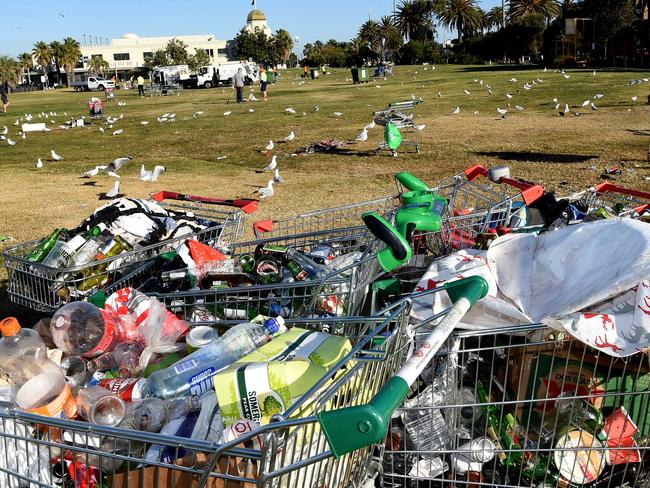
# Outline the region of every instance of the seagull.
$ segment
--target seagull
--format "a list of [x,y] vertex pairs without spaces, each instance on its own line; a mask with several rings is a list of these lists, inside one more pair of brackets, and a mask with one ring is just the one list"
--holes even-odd
[[7,141],[8,145],[13,146],[17,143],[16,142],[8,138],[7,137]]
[[344,113],[340,112],[334,112],[334,115],[338,117],[342,115]]
[[366,128],[364,128],[360,134],[355,138],[356,141],[363,142],[367,140],[368,138],[368,133]]
[[469,91],[466,89],[464,89],[464,93],[467,95],[470,95],[470,91]]
[[79,176],[82,178],[94,177],[95,176],[101,171],[105,170],[108,167],[105,165],[99,165],[94,168],[84,172]]
[[112,136],[116,136],[124,132],[124,129],[117,129],[119,130],[115,130],[112,134]]
[[271,139],[265,148],[266,151],[270,151],[274,149],[274,143]]
[[592,101],[591,106],[592,110],[595,110],[593,111],[597,110],[597,107]]
[[365,125],[365,129],[371,129],[375,128],[376,124],[374,120],[366,126]]
[[507,114],[508,110],[506,109],[501,108],[497,108],[496,110],[500,115],[504,115]]
[[265,198],[270,197],[274,195],[274,191],[273,186],[274,182],[273,180],[269,180],[267,186],[265,187],[260,188],[255,192],[259,194],[260,194],[260,198]]
[[416,130],[421,131],[426,127],[426,124],[422,124],[414,126]]
[[571,112],[570,111],[568,104],[565,104],[564,110],[564,114],[565,113]]
[[585,107],[590,105],[591,104],[591,100],[586,100],[582,103],[582,107]]
[[295,139],[295,135],[293,131],[291,131],[289,135],[284,138],[284,141],[287,142],[293,141]]
[[509,99],[512,99],[513,97],[513,95],[509,93],[506,93],[506,97]]
[[59,161],[64,160],[64,158],[60,156],[53,150],[51,150],[51,158],[55,161]]
[[38,159],[35,166],[38,170],[39,169],[43,167],[43,163],[41,159],[39,157]]
[[146,171],[143,163],[140,170],[139,177],[140,181],[148,181],[155,182],[161,176],[166,172],[166,168],[160,165],[156,165],[152,171]]
[[272,157],[272,161],[264,168],[264,171],[272,171],[277,168],[277,155],[275,155]]
[[252,108],[248,108],[247,110],[249,113],[253,113],[256,111]]
[[440,99],[442,96],[442,94],[439,90],[437,94]]
[[199,117],[205,113],[202,111],[198,111],[193,113],[193,118],[195,118]]
[[519,105],[515,105],[516,110],[519,111],[523,111],[524,109],[525,108]]
[[493,91],[490,89],[487,90],[489,95],[493,95]]
[[274,177],[273,179],[274,183],[280,184],[284,182],[284,181],[281,176],[277,167],[274,171]]
[[143,125],[148,125],[149,123],[149,121],[141,121],[140,123]]
[[604,97],[604,94],[600,93],[597,94],[593,96],[594,99],[600,99]]
[[570,75],[564,74],[563,75],[565,79],[569,79],[570,77]]
[[637,96],[634,96],[630,99],[634,102],[636,102],[638,98]]
[[555,103],[558,103],[558,99],[557,98],[553,98],[553,100],[551,100]]
[[292,114],[295,114],[296,113],[295,109],[294,109],[290,107],[288,108],[287,109],[286,107],[285,112]]
[[258,100],[252,92],[249,95],[249,100],[252,101],[258,101]]
[[22,133],[21,136],[22,139],[26,139],[26,134],[24,133]]
[[560,108],[560,104],[558,103],[557,102],[554,106],[554,109],[558,110]]
[[119,179],[120,177],[117,173],[123,165],[129,161],[134,158],[128,156],[126,157],[122,157],[116,159],[108,165],[105,169],[106,173],[110,176]]
[[460,112],[460,107],[456,107],[453,111],[452,114],[459,114]]
[[112,189],[106,192],[106,197],[108,198],[112,198],[116,197],[119,193],[120,185],[120,181],[116,180]]
[[230,116],[232,113],[232,111],[227,111],[222,114],[225,116]]
[[8,129],[7,126],[3,126],[3,129],[1,133],[0,133],[1,135],[5,135],[5,137],[8,133]]
[[512,77],[509,81],[512,83],[516,83],[517,81],[517,79],[513,77],[513,79]]
[[103,128],[101,127],[99,127],[99,131],[100,133],[104,133],[105,132]]

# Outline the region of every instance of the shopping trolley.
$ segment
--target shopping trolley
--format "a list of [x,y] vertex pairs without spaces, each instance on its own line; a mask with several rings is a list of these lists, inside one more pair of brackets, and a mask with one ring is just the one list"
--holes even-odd
[[[161,202],[166,209],[172,212],[189,212],[210,222],[210,226],[193,234],[180,236],[109,258],[79,266],[60,269],[28,261],[26,256],[39,244],[38,240],[27,242],[9,248],[2,252],[8,275],[8,292],[12,302],[42,312],[53,312],[66,302],[83,298],[74,294],[74,290],[90,275],[102,277],[105,284],[100,287],[108,292],[137,282],[149,273],[154,258],[165,252],[171,251],[188,238],[193,238],[213,246],[225,246],[237,241],[243,233],[243,224],[246,215],[256,208],[257,202],[248,200],[224,200],[179,194],[172,192],[159,192],[152,196],[153,200]],[[232,206],[236,209],[220,210],[216,205]]]
[[[290,324],[314,330],[327,330],[331,333],[346,336],[352,344],[352,350],[326,372],[310,389],[283,412],[274,416],[271,422],[228,442],[202,441],[102,426],[0,409],[0,442],[4,448],[0,460],[0,484],[11,486],[65,486],[74,479],[77,486],[136,487],[170,486],[197,487],[299,487],[327,486],[331,488],[357,486],[366,479],[375,458],[375,445],[383,442],[391,411],[399,405],[401,393],[390,393],[396,377],[390,378],[403,364],[410,351],[410,335],[407,320],[410,304],[407,300],[395,304],[376,317],[320,319],[303,319]],[[358,419],[357,423],[363,434],[354,445],[339,450],[335,438],[342,435],[355,436],[356,428],[347,432],[330,422],[351,411],[363,410],[376,401],[386,404],[379,425],[365,425],[374,419]],[[443,317],[439,327],[453,328],[473,302],[480,297],[482,288],[475,278],[445,288],[457,302]],[[168,463],[144,457],[145,448],[156,446],[167,451]],[[405,365],[412,367],[413,360],[424,361],[417,350]],[[430,292],[443,292],[441,288]]]
[[647,486],[650,424],[650,359],[644,352],[624,359],[612,357],[539,323],[479,331],[459,331],[452,334],[434,361],[428,377],[417,385],[391,422],[392,442],[386,443],[383,455],[383,486],[405,487],[444,486],[496,486],[517,487],[550,486],[620,487]]
[[[418,135],[419,130],[416,127],[414,113],[405,114],[403,111],[409,110],[412,111],[424,100],[417,99],[399,102],[391,102],[386,109],[373,113],[373,120],[379,125],[384,127],[390,122],[403,133],[408,133],[411,137],[403,139],[401,146],[413,146],[416,152],[420,154],[420,145]],[[390,150],[393,156],[397,155],[396,151],[389,148],[386,142],[381,142],[376,150],[380,151],[385,150]]]
[[612,209],[618,217],[626,217],[637,216],[642,214],[650,209],[650,193],[627,188],[607,182],[603,182],[582,192],[566,197],[569,201],[574,202],[579,206],[586,209],[587,213],[602,207],[606,207]]

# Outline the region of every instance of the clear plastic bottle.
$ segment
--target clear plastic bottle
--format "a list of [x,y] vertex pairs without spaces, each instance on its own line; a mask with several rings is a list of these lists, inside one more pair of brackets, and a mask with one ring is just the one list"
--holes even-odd
[[26,361],[33,357],[45,356],[47,352],[46,346],[38,333],[31,329],[26,329],[21,327],[17,319],[12,316],[0,321],[0,332],[3,336],[0,340],[0,369],[4,364],[15,361]]
[[63,306],[57,311],[52,318],[50,326],[53,340],[57,347],[67,354],[80,355],[86,358],[92,358],[112,350],[117,340],[116,329],[120,328],[115,318],[105,311],[87,302],[74,302]]
[[167,368],[152,373],[146,380],[142,386],[141,391],[143,397],[154,397],[165,399],[191,395],[200,395],[213,389],[212,378],[217,372],[270,341],[273,336],[286,330],[283,317],[267,320],[264,324],[250,323],[242,323],[230,329],[214,341]]
[[201,409],[201,402],[198,396],[192,396],[169,400],[163,400],[156,398],[147,398],[129,403],[127,406],[126,415],[119,427],[151,432],[159,432],[165,424],[171,420],[178,418],[187,413],[199,410]]
[[105,353],[88,362],[87,369],[92,372],[99,371],[106,371],[112,369],[119,368],[118,372],[121,377],[131,377],[136,375],[138,371],[138,361],[145,347],[142,342],[126,342],[117,344],[112,351]]

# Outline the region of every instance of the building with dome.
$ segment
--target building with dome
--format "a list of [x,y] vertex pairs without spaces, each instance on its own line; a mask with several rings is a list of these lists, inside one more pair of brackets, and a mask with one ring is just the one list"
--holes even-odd
[[260,10],[255,8],[248,13],[246,24],[244,29],[250,33],[263,32],[269,37],[272,35],[272,31],[268,25],[265,14]]

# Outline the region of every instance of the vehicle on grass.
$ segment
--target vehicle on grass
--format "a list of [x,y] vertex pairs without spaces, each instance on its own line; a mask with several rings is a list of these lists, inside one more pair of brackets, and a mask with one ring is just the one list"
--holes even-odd
[[86,73],[73,73],[69,86],[74,88],[77,92],[86,91],[95,91],[93,90],[103,91],[108,88],[115,89],[115,83],[111,80],[106,79],[98,75],[93,75]]

